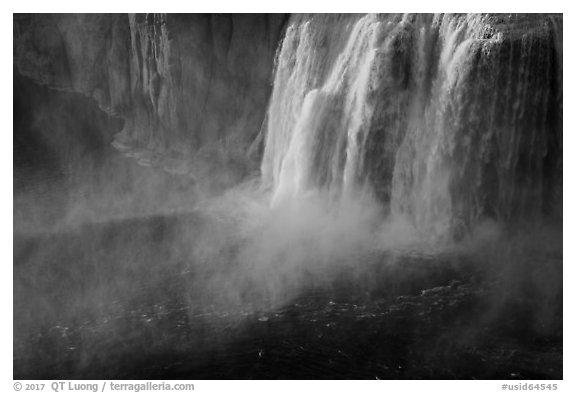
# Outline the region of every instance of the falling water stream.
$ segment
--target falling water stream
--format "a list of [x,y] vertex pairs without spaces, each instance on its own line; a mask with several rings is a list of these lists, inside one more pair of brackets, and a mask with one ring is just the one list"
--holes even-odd
[[501,220],[522,216],[540,216],[560,178],[557,163],[548,163],[561,147],[556,129],[561,111],[558,88],[561,84],[556,47],[558,38],[557,16],[534,21],[479,15],[413,15],[346,17],[316,15],[292,17],[278,55],[276,74],[267,123],[267,137],[262,167],[263,179],[273,187],[272,204],[322,187],[342,198],[361,189],[374,192],[392,216],[405,216],[421,231],[433,237],[442,237],[462,229],[487,216]]

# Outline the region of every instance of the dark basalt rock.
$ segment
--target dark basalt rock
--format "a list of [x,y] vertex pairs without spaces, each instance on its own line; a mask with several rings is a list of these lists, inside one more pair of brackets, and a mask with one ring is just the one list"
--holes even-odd
[[56,89],[77,92],[92,98],[105,112],[125,119],[124,129],[116,136],[114,144],[121,150],[150,164],[150,155],[155,156],[152,165],[163,166],[172,171],[191,174],[195,178],[205,178],[226,169],[226,183],[242,177],[257,165],[257,157],[247,157],[246,152],[260,131],[271,87],[274,57],[287,15],[160,15],[82,14],[18,15],[14,17],[14,65],[20,73],[36,82]]

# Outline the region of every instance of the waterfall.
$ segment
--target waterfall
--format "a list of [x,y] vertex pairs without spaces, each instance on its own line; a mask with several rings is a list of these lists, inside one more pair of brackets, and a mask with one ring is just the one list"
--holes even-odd
[[338,199],[368,192],[373,194],[389,215],[407,218],[419,231],[435,236],[453,235],[484,217],[505,221],[549,215],[561,205],[562,99],[562,16],[524,15],[407,15],[298,15],[291,18],[278,53],[273,90],[267,118],[267,130],[262,169],[263,182],[272,188],[272,205],[322,189]]

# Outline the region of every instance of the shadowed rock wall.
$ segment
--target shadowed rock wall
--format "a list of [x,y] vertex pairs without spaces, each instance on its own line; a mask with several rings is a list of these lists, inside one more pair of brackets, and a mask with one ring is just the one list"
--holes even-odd
[[223,186],[235,182],[257,167],[258,156],[246,153],[261,130],[271,86],[275,54],[287,17],[283,15],[245,15],[71,14],[50,15],[14,15],[14,65],[20,73],[36,82],[56,89],[78,92],[92,98],[106,113],[124,118],[124,128],[114,139],[114,146],[144,165],[164,167],[168,171],[191,175],[195,179]]

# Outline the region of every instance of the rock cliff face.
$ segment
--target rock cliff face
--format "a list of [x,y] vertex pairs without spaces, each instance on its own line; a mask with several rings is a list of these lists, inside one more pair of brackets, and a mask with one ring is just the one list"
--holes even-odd
[[562,15],[434,15],[420,14],[386,15],[184,15],[141,14],[133,15],[67,15],[15,15],[14,20],[14,64],[19,73],[49,87],[79,93],[93,99],[101,109],[124,120],[123,130],[115,135],[112,145],[144,166],[160,167],[172,173],[187,174],[201,183],[221,189],[235,184],[260,167],[263,182],[275,190],[274,200],[317,189],[345,194],[369,187],[384,207],[393,214],[408,215],[421,226],[440,226],[439,232],[486,217],[507,221],[519,217],[549,215],[561,216],[562,164]]
[[144,165],[161,166],[172,172],[187,173],[197,179],[211,178],[226,183],[235,182],[258,165],[258,159],[246,154],[261,129],[271,88],[275,52],[287,17],[283,15],[143,15],[64,14],[60,15],[14,15],[14,65],[20,73],[36,82],[56,89],[82,93],[91,98],[106,112],[124,119],[124,129],[115,137],[114,145],[126,154],[136,158]]

